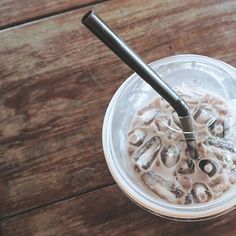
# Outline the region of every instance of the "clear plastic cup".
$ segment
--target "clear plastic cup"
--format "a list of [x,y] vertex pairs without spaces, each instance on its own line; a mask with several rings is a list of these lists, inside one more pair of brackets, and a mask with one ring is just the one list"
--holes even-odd
[[[105,115],[103,126],[103,147],[107,164],[112,175],[118,185],[125,194],[134,202],[146,210],[154,214],[165,218],[182,221],[196,221],[208,219],[216,217],[226,213],[232,210],[236,207],[236,187],[233,187],[229,190],[221,197],[207,203],[186,205],[180,205],[169,203],[163,200],[156,195],[146,190],[143,184],[138,181],[136,176],[128,163],[127,144],[127,136],[133,117],[138,110],[146,105],[157,96],[156,92],[136,74],[133,74],[121,85],[111,100]],[[164,58],[149,64],[171,87],[186,87],[190,89],[198,88],[202,88],[219,95],[226,100],[233,106],[235,106],[236,90],[236,72],[235,68],[221,61],[207,57],[198,55],[185,54]]]

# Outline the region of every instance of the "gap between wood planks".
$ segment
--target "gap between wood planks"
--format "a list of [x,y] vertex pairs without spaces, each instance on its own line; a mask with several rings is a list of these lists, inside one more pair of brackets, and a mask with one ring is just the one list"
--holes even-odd
[[0,236],[1,236],[1,223],[2,223],[12,217],[18,216],[38,209],[43,208],[54,205],[55,204],[65,201],[82,196],[83,195],[87,194],[100,189],[106,188],[117,184],[114,182],[110,184],[105,184],[93,189],[77,194],[65,197],[64,198],[49,202],[45,204],[40,205],[26,209],[21,211],[4,216],[0,218]]
[[[110,1],[111,0],[94,0],[93,2],[87,3],[80,5],[71,7],[61,10],[57,11],[53,11],[47,14],[43,14],[39,16],[34,17],[19,21],[1,26],[0,27],[0,33],[5,31],[6,30],[11,30],[16,27],[31,23],[48,18],[59,15],[64,14],[68,12],[74,11],[79,9],[93,5],[99,4]],[[0,218],[0,223],[11,217],[20,215],[34,210],[52,205],[78,196],[86,194],[90,192],[95,191],[101,188],[105,188],[114,185],[114,181],[112,184],[103,185],[99,187],[92,189],[88,191],[73,195],[44,204],[34,207],[29,208],[18,212],[14,213],[1,217]],[[0,236],[2,235],[1,228],[1,223],[0,226]]]
[[18,26],[30,23],[47,18],[53,17],[54,16],[63,14],[68,12],[73,11],[86,7],[93,5],[100,4],[104,2],[107,2],[112,0],[94,0],[93,2],[82,4],[77,6],[73,6],[68,8],[62,9],[64,10],[53,11],[49,13],[34,17],[23,20],[8,24],[0,26],[0,32],[1,34],[1,30],[6,30],[11,29]]

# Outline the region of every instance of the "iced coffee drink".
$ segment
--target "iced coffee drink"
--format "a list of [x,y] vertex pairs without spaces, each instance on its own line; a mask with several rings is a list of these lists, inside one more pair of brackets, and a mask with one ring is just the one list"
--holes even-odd
[[188,152],[185,137],[182,131],[178,115],[168,103],[159,96],[137,112],[134,118],[128,133],[128,141],[127,150],[130,164],[137,177],[137,181],[141,181],[148,191],[152,191],[157,196],[171,203],[180,204],[185,204],[206,203],[222,196],[236,183],[236,147],[233,140],[236,132],[235,123],[235,116],[229,104],[219,96],[202,89],[190,90],[183,88],[175,88],[176,92],[185,100],[191,109],[195,127],[198,146],[199,157],[197,159],[192,157]]

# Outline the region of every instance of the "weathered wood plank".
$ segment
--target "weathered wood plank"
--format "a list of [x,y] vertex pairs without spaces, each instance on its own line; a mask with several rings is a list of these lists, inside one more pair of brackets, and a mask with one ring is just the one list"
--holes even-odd
[[[10,30],[5,30],[0,33],[0,120],[0,216],[2,217],[53,202],[113,183],[104,160],[101,142],[101,132],[103,117],[110,98],[118,87],[132,72],[80,24],[81,17],[91,7],[88,7]],[[203,54],[224,60],[236,66],[236,55],[233,50],[236,46],[236,2],[215,0],[205,1],[165,1],[119,0],[96,5],[95,10],[149,62],[159,58],[179,53],[190,53]]]
[[120,191],[116,185],[100,189],[80,196],[76,198],[58,203],[51,206],[30,212],[20,216],[14,217],[3,222],[3,235],[12,236],[16,235],[20,236],[29,235],[45,236],[50,235],[124,235],[150,236],[152,235],[167,236],[179,236],[190,235],[194,236],[205,235],[236,235],[236,230],[234,223],[236,215],[236,211],[230,213],[218,219],[203,222],[191,223],[176,222],[167,220],[150,214],[140,208],[133,203]]
[[102,0],[75,0],[71,1],[63,0],[39,0],[35,1],[29,0],[0,0],[0,29],[9,26],[14,25],[28,21],[32,19],[36,19],[45,16],[77,8],[90,4],[98,2],[102,2]]

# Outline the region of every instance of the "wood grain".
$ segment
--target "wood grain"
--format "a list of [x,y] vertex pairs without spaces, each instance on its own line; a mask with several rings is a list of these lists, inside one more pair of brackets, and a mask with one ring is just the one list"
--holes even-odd
[[236,230],[234,223],[236,215],[236,211],[230,213],[218,219],[203,222],[187,223],[177,222],[168,220],[149,214],[134,204],[125,196],[121,192],[115,185],[110,187],[103,188],[75,198],[37,210],[4,221],[2,227],[3,231],[3,235],[12,236],[16,235],[21,236],[27,235],[28,236],[35,235],[39,236],[60,235],[109,235],[115,235],[150,236],[154,235],[163,236],[186,236],[191,234],[192,236],[207,235],[225,236],[236,234]]
[[[81,17],[90,7],[84,8],[42,20],[16,28],[3,30],[0,34],[0,77],[0,193],[0,217],[4,217],[72,197],[114,183],[109,173],[104,160],[101,141],[101,133],[103,117],[107,106],[110,99],[120,84],[130,75],[131,71],[80,24]],[[96,11],[136,50],[149,62],[165,56],[182,53],[191,53],[202,54],[221,59],[236,66],[236,55],[233,50],[236,46],[236,1],[211,0],[207,1],[186,1],[124,0],[117,0],[93,6]],[[108,193],[106,201],[111,202]]]
[[25,0],[0,0],[0,29],[4,28],[21,23],[27,22],[33,19],[38,19],[49,15],[53,15],[58,13],[67,11],[82,7],[90,4],[98,2],[102,2],[104,0],[69,0],[71,1],[65,0]]

